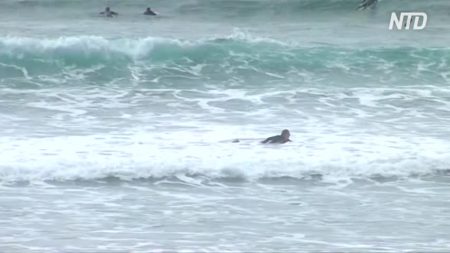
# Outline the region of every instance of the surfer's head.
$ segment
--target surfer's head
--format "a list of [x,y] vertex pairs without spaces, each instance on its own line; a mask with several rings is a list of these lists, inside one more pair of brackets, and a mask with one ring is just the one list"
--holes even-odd
[[110,7],[106,7],[105,10],[106,12],[110,12]]
[[289,130],[288,129],[284,129],[281,133],[281,136],[284,138],[282,139],[289,140],[290,134]]

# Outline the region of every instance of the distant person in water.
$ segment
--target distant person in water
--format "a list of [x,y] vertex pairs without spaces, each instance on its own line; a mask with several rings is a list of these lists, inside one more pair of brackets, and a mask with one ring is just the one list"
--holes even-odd
[[151,9],[149,6],[143,14],[145,15],[149,15],[156,16],[157,14],[152,10]]
[[377,5],[378,0],[361,0],[359,7],[358,5],[358,10],[364,10],[370,8],[368,7],[373,8]]
[[117,14],[119,13],[110,10],[110,7],[106,7],[105,10],[106,11],[100,12],[101,15],[105,15],[107,17],[111,17],[119,15]]
[[289,140],[290,134],[289,130],[285,129],[281,132],[281,135],[278,135],[270,137],[261,142],[262,143],[264,144],[269,143],[273,143],[282,144],[287,142],[291,142],[290,138]]

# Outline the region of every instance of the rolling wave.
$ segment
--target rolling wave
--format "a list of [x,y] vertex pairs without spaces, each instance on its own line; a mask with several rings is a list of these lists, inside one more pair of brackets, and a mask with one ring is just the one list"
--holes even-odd
[[106,73],[111,72],[121,73],[126,78],[131,77],[130,69],[138,67],[141,75],[153,79],[168,73],[179,73],[207,80],[226,80],[231,77],[241,77],[245,82],[257,76],[257,80],[274,79],[294,80],[300,76],[312,75],[329,82],[342,79],[342,83],[348,83],[356,79],[363,83],[379,83],[391,79],[393,72],[397,79],[396,84],[448,84],[448,68],[450,64],[450,48],[415,48],[405,47],[383,48],[363,48],[356,50],[348,48],[326,47],[305,47],[295,43],[290,43],[238,33],[227,37],[205,39],[193,41],[150,37],[138,39],[109,39],[93,36],[63,37],[52,39],[43,39],[16,37],[0,37],[0,74],[6,78],[30,78],[38,76],[59,74],[71,69],[81,70],[97,67]]

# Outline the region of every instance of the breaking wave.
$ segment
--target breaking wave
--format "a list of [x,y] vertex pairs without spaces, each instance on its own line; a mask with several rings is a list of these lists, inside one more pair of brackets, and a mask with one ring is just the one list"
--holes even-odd
[[306,47],[293,43],[283,42],[267,38],[255,37],[240,32],[227,37],[215,38],[192,41],[150,37],[138,39],[109,39],[94,36],[64,37],[52,39],[21,38],[15,37],[0,37],[0,74],[5,78],[35,77],[57,75],[69,71],[81,71],[93,68],[107,76],[113,75],[131,79],[137,68],[140,75],[151,80],[169,74],[200,78],[207,80],[226,80],[231,76],[245,81],[270,79],[285,79],[294,83],[300,77],[314,74],[318,80],[333,83],[338,79],[343,83],[350,83],[356,80],[360,83],[380,83],[391,78],[394,72],[396,77],[395,84],[430,84],[430,80],[435,84],[448,83],[448,68],[450,64],[450,48],[362,48],[358,50],[347,48],[325,47]]

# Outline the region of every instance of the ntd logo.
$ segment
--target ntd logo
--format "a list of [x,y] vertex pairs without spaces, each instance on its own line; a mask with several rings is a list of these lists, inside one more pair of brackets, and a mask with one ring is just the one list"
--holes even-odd
[[[389,26],[389,30],[393,30],[394,28],[394,23],[395,25],[397,30],[403,30],[401,29],[410,30],[412,27],[412,30],[422,30],[426,27],[428,18],[427,14],[423,12],[399,12],[398,16],[396,12],[392,12]],[[411,24],[414,19],[414,23],[411,27]],[[405,20],[406,17],[406,22]],[[418,23],[421,22],[420,24]]]

